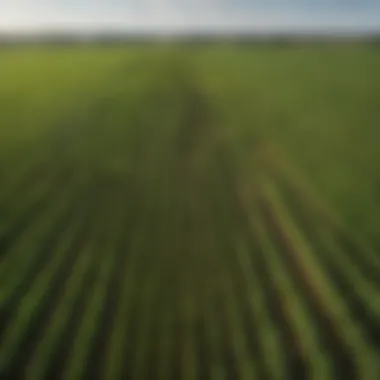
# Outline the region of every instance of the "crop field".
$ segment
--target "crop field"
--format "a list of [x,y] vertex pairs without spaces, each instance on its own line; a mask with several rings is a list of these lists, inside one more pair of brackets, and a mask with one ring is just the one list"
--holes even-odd
[[0,51],[0,379],[256,380],[305,379],[322,380],[380,380],[380,49],[363,45],[321,46],[238,46],[221,44],[212,46],[46,47],[35,46],[6,48]]

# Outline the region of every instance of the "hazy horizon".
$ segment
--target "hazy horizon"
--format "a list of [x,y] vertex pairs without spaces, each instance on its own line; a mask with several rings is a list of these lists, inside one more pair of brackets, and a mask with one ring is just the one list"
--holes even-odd
[[380,32],[380,2],[373,0],[330,0],[315,1],[307,0],[258,0],[254,1],[242,0],[177,0],[131,0],[127,1],[117,0],[99,1],[79,0],[75,1],[51,0],[0,0],[0,32],[14,33],[63,31],[80,33],[85,32],[154,33],[222,33],[226,32],[247,33],[305,32],[339,32],[362,33]]

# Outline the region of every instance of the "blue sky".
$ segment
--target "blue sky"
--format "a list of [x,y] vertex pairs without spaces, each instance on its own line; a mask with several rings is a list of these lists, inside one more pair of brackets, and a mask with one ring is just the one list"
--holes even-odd
[[59,29],[87,30],[112,29],[131,31],[149,30],[154,31],[195,31],[199,30],[228,31],[260,31],[315,30],[348,30],[353,31],[380,30],[380,0],[0,0],[0,30]]

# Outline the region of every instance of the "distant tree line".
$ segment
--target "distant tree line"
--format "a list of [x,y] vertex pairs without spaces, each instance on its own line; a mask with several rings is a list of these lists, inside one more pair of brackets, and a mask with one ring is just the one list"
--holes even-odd
[[87,34],[79,34],[53,33],[16,35],[0,33],[0,46],[28,45],[32,44],[58,46],[89,44],[102,46],[151,44],[162,43],[177,43],[194,45],[223,44],[246,45],[256,45],[287,46],[303,44],[350,43],[362,43],[380,46],[380,34],[362,35],[349,35],[297,34],[229,34],[131,34],[113,33]]

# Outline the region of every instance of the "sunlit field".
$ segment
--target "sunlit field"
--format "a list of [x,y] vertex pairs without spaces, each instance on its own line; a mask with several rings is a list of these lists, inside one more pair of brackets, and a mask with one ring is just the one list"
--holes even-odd
[[233,46],[226,43],[206,46],[44,47],[15,47],[0,49],[0,379],[52,379],[215,380],[380,379],[380,48],[362,45]]

